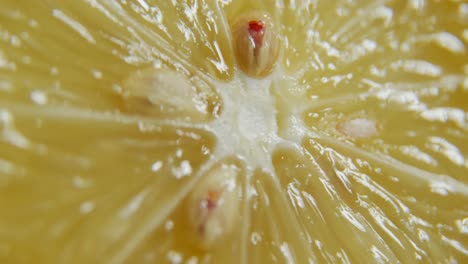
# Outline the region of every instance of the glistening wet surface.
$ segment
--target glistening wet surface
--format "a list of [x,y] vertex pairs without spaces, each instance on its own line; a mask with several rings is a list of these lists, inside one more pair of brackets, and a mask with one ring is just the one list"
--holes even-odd
[[147,1],[143,0],[101,1],[3,1],[0,5],[0,257],[2,263],[438,263],[463,263],[468,257],[468,162],[467,110],[468,94],[468,5],[462,1],[207,1]]

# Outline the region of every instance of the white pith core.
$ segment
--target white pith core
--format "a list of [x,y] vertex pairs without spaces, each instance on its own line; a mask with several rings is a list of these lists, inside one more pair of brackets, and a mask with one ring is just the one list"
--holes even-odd
[[[279,131],[277,113],[277,104],[278,96],[274,91],[274,84],[279,80],[283,80],[285,75],[281,69],[277,68],[273,73],[262,79],[254,79],[240,72],[230,83],[219,83],[215,86],[223,101],[223,111],[214,121],[208,124],[208,130],[214,133],[218,140],[214,154],[218,156],[236,156],[245,161],[249,170],[259,169],[273,174],[272,155],[274,150],[279,144],[292,145],[299,144],[306,130],[300,117],[293,111],[287,116],[288,124],[285,131]],[[294,102],[289,102],[288,107],[295,109]],[[286,89],[288,87],[280,87]]]

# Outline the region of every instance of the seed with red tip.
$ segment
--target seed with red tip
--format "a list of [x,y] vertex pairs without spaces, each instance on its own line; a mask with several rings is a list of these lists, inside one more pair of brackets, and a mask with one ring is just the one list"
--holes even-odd
[[249,24],[249,33],[255,43],[255,48],[258,48],[262,46],[263,42],[264,31],[264,27],[265,25],[263,21],[250,21]]
[[260,20],[254,20],[249,22],[249,30],[256,32],[259,32],[263,30],[264,26],[264,22]]
[[239,201],[238,196],[240,188],[237,181],[239,170],[236,166],[232,165],[221,164],[216,166],[202,178],[193,191],[187,198],[186,205],[188,222],[196,239],[197,245],[204,250],[212,247],[233,231],[239,210]]
[[280,41],[270,17],[267,13],[253,11],[242,15],[231,25],[236,58],[240,69],[248,75],[257,78],[266,76],[272,71],[277,61],[279,52]]
[[216,208],[218,204],[221,193],[220,191],[208,191],[207,196],[204,201],[204,203],[207,205],[205,206],[208,210],[212,210]]

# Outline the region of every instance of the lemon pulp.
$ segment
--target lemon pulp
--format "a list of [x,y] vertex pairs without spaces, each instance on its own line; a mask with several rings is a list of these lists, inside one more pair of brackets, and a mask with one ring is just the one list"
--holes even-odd
[[[468,256],[467,124],[468,80],[468,5],[460,1],[315,1],[311,2],[229,1],[75,1],[71,3],[51,0],[31,3],[3,0],[0,15],[0,145],[0,260],[5,263],[161,263],[247,263],[270,262],[286,263],[387,262],[463,262]],[[240,168],[240,204],[232,233],[209,250],[201,250],[190,236],[183,202],[208,170],[225,159]],[[155,115],[138,114],[124,107],[125,82],[135,71],[148,68],[170,68],[187,77],[200,93],[206,94],[208,118],[199,120],[164,110]],[[262,79],[252,79],[238,70],[232,44],[230,22],[252,9],[270,13],[281,39],[279,61],[271,74]],[[359,138],[359,128],[353,120],[365,120],[364,124],[375,124],[375,132]]]

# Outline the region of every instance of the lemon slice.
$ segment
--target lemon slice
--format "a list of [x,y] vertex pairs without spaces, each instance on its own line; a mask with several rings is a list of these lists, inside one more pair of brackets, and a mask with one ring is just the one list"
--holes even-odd
[[468,257],[468,117],[468,5],[462,1],[219,1],[212,0],[180,1],[123,0],[119,1],[3,1],[0,5],[0,263],[367,263],[463,263]]

